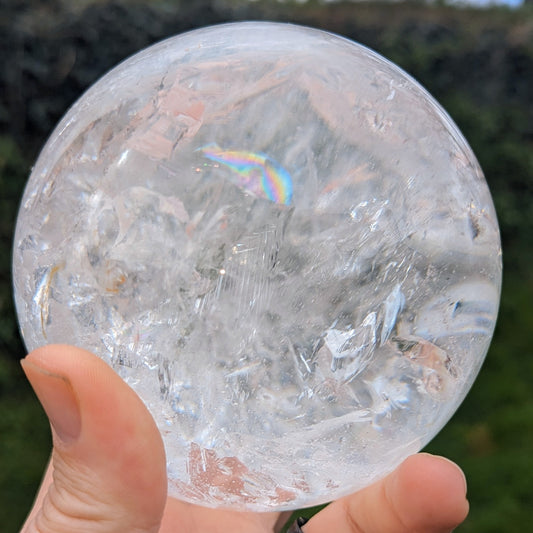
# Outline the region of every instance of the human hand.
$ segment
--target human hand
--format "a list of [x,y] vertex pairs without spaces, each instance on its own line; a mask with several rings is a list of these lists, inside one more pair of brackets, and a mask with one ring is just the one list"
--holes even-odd
[[[167,497],[165,454],[160,434],[151,416],[140,399],[107,364],[88,352],[74,347],[56,345],[38,349],[27,356],[21,364],[50,420],[54,445],[50,464],[22,533],[271,533],[280,530],[288,515],[279,513],[254,513],[207,509]],[[441,533],[450,531],[464,520],[468,512],[465,478],[458,467],[446,459],[425,454],[419,454],[409,458],[386,478],[354,494],[331,504],[311,519],[303,528],[304,533]]]

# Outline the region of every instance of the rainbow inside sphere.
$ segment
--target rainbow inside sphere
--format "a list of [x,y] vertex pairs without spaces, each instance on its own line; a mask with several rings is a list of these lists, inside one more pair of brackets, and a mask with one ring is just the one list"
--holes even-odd
[[112,366],[141,397],[155,418],[166,445],[170,495],[201,505],[258,511],[292,509],[326,502],[362,488],[387,474],[409,455],[420,450],[446,423],[468,392],[484,360],[494,329],[501,285],[501,251],[497,219],[486,182],[471,149],[445,111],[407,74],[369,49],[330,33],[286,24],[252,22],[222,25],[193,31],[156,44],[120,64],[91,87],[67,113],[44,148],[32,172],[20,208],[14,246],[15,299],[23,336],[29,350],[51,343],[69,343],[93,351]]

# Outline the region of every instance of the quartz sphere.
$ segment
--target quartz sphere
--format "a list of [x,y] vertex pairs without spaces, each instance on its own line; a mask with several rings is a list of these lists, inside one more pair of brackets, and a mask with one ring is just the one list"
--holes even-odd
[[70,343],[92,351],[108,362],[142,398],[159,426],[166,447],[170,495],[199,505],[257,511],[292,509],[336,499],[376,481],[422,447],[442,428],[470,389],[487,351],[496,321],[501,279],[501,250],[497,220],[486,182],[471,150],[451,119],[420,85],[393,64],[363,46],[322,31],[285,24],[253,22],[208,27],[163,41],[128,59],[98,81],[67,113],[45,146],[33,170],[21,204],[14,245],[15,298],[21,328],[28,350],[50,343]]

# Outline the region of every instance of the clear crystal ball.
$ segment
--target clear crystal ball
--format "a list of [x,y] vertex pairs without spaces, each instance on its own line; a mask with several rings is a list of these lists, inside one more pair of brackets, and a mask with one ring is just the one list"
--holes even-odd
[[91,350],[108,362],[143,399],[159,426],[167,450],[170,495],[201,505],[259,511],[290,509],[321,503],[360,489],[388,473],[407,456],[421,449],[450,418],[471,386],[487,351],[496,320],[501,280],[501,252],[497,220],[485,179],[466,141],[443,109],[407,74],[367,48],[326,32],[284,24],[239,23],[201,29],[161,42],[128,59],[97,82],[67,113],[40,154],[27,186],[18,217],[14,251],[15,298],[23,336],[29,350],[48,343],[70,343]]

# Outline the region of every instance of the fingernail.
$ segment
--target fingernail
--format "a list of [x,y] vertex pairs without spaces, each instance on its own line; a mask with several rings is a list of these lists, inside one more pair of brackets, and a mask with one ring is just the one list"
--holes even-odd
[[65,444],[70,444],[78,438],[81,430],[81,417],[78,402],[70,380],[66,377],[46,370],[23,358],[21,365],[48,417],[51,425],[58,438]]

